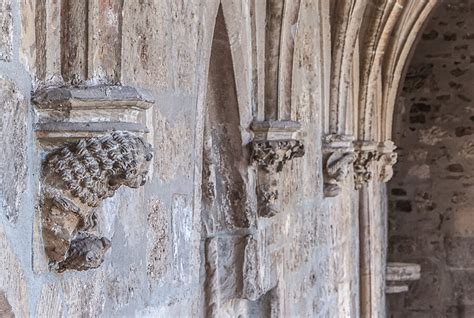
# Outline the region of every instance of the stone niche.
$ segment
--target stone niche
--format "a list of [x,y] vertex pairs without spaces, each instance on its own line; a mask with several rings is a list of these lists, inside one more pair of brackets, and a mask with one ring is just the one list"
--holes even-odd
[[49,268],[56,271],[75,270],[80,271],[98,267],[102,264],[105,254],[111,245],[111,241],[102,235],[98,222],[97,210],[104,199],[112,197],[121,186],[136,188],[144,185],[152,157],[152,146],[143,137],[148,131],[144,124],[146,111],[154,103],[149,93],[132,87],[124,86],[95,86],[93,87],[50,87],[39,89],[33,96],[36,114],[35,132],[38,142],[41,166],[40,184],[37,203],[37,219],[41,229],[44,250],[49,262]]

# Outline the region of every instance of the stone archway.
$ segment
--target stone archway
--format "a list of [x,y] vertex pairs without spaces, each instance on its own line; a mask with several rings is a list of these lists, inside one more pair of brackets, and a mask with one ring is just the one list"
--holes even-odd
[[471,88],[474,78],[473,59],[469,53],[469,48],[474,42],[470,31],[474,26],[472,21],[474,1],[445,1],[434,13],[425,30],[415,51],[406,76],[394,119],[394,140],[398,146],[399,158],[395,175],[389,185],[389,241],[388,260],[419,264],[421,268],[421,278],[410,285],[409,291],[402,294],[395,294],[388,297],[391,317],[427,316],[432,317],[470,317],[474,316],[473,296],[474,276],[472,270],[474,266],[474,159],[474,109]]

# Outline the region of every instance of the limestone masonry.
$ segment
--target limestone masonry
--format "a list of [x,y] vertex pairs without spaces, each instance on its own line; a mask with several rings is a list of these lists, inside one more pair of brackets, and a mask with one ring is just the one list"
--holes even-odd
[[468,317],[474,316],[473,110],[471,93],[474,29],[474,0],[0,0],[0,313],[0,317]]

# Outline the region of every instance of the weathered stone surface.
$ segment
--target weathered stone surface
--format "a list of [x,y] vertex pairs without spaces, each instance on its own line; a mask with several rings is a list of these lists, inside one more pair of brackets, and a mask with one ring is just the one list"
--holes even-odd
[[51,262],[50,266],[60,272],[67,270],[76,270],[81,271],[99,267],[103,262],[105,254],[111,245],[110,240],[97,232],[97,221],[96,208],[107,198],[112,197],[121,186],[136,188],[144,185],[152,156],[151,146],[142,139],[127,132],[115,132],[99,138],[92,138],[82,139],[78,142],[68,143],[48,153],[43,163],[41,189],[40,210],[42,217],[42,229],[45,251]]
[[0,265],[2,269],[0,272],[0,310],[5,312],[7,316],[10,315],[16,317],[27,317],[29,312],[28,303],[28,288],[25,273],[21,264],[5,234],[1,225],[0,228]]
[[193,217],[193,213],[189,199],[186,195],[178,194],[174,194],[172,197],[171,218],[172,248],[172,260],[173,276],[176,283],[183,284],[190,283],[193,278],[193,271],[198,270],[199,266],[195,257],[197,252],[195,248],[189,248],[197,246],[193,234],[194,228]]
[[21,202],[27,186],[28,161],[27,154],[27,135],[28,115],[27,104],[18,87],[12,82],[4,78],[0,78],[0,100],[2,116],[0,124],[0,141],[2,150],[0,153],[0,208],[4,216],[12,223],[16,223],[21,211]]
[[37,303],[36,314],[37,317],[62,317],[64,314],[64,307],[62,297],[58,288],[55,284],[45,284],[42,288],[40,297]]
[[168,207],[161,200],[154,200],[150,202],[148,209],[147,226],[147,275],[150,281],[150,285],[154,285],[155,282],[164,283],[163,279],[171,267],[170,259],[171,251],[171,243],[172,241],[170,236],[171,230],[171,215]]
[[423,317],[469,317],[472,303],[472,276],[474,245],[474,207],[473,185],[474,175],[472,133],[472,119],[473,113],[471,87],[474,82],[473,61],[466,52],[474,40],[469,30],[473,27],[472,8],[474,1],[470,0],[463,1],[447,0],[440,5],[429,23],[412,60],[405,83],[404,92],[400,98],[399,111],[395,118],[395,128],[399,157],[394,178],[390,184],[390,230],[389,261],[411,262],[421,264],[421,279],[410,284],[410,290],[405,294],[390,296],[390,310],[394,317],[418,316]]
[[[153,127],[155,128],[154,135],[155,154],[154,167],[154,174],[165,182],[171,181],[175,176],[180,175],[191,178],[193,164],[192,163],[192,156],[189,148],[183,148],[184,143],[192,143],[193,139],[191,125],[192,120],[189,115],[182,111],[177,114],[175,121],[171,122],[158,111],[155,111]],[[167,153],[166,156],[159,155]]]
[[64,280],[61,282],[64,298],[64,302],[67,309],[66,311],[66,315],[71,316],[81,316],[98,317],[103,313],[106,301],[106,295],[104,286],[105,284],[105,274],[100,272],[95,272],[94,274],[87,278],[72,277]]
[[1,291],[0,294],[0,316],[2,317],[9,318],[13,318],[14,316],[13,311],[12,313],[12,308],[8,301],[7,296],[6,298],[5,292]]
[[12,0],[3,0],[0,4],[0,28],[1,32],[0,39],[0,60],[7,61],[11,61],[13,54],[13,33]]
[[[272,0],[262,1],[236,0],[140,1],[4,0],[8,10],[0,11],[0,24],[9,26],[0,39],[0,59],[5,51],[11,62],[0,61],[0,71],[17,85],[5,85],[2,136],[0,199],[8,209],[0,224],[6,235],[0,235],[0,280],[0,309],[17,317],[33,316],[102,317],[358,317],[383,316],[384,308],[386,195],[382,181],[391,177],[392,156],[377,158],[381,171],[375,169],[360,193],[354,191],[352,138],[326,152],[324,135],[351,136],[377,144],[390,140],[393,106],[404,64],[415,38],[435,1],[366,1]],[[118,130],[132,131],[153,144],[155,161],[145,186],[136,191],[123,187],[91,209],[98,217],[88,232],[97,236],[88,247],[103,243],[98,237],[108,237],[113,245],[101,267],[83,272],[51,273],[44,251],[40,203],[45,171],[41,167],[50,150],[65,140],[104,136]],[[398,193],[397,201],[410,202],[410,216],[433,213],[443,208],[438,224],[410,223],[412,232],[448,227],[455,237],[469,238],[470,230],[461,226],[468,214],[459,213],[469,202],[471,180],[464,177],[470,166],[463,160],[452,161],[446,148],[436,157],[427,149],[413,150],[408,156],[422,166],[439,160],[448,186],[461,179],[465,189],[456,189],[444,205],[427,193],[436,169],[422,170],[423,188]],[[406,111],[415,130],[432,121],[453,139],[464,144],[459,156],[472,156],[472,115],[462,123],[444,107],[445,102],[465,104],[474,98],[464,91],[470,70],[463,62],[447,67],[450,78],[445,89],[436,83],[432,101],[413,100]],[[457,56],[466,63],[473,61],[466,43],[473,35],[437,29],[425,36],[427,42],[448,39],[453,49],[433,57],[408,75],[413,91],[431,82],[438,69],[434,60]],[[257,193],[258,173],[276,168],[278,177],[269,180],[278,192],[278,212],[269,219],[257,212],[262,193]],[[53,232],[66,228],[66,238],[84,227],[85,219],[72,210],[65,216],[55,209]],[[10,107],[18,100],[44,88],[49,99],[40,108],[22,101],[20,108]],[[290,135],[275,131],[255,131],[252,121],[266,123],[272,120],[286,123]],[[443,140],[432,145],[434,138],[445,138],[442,132],[425,130],[426,146],[443,147]],[[415,239],[396,245],[414,257],[421,251]],[[147,109],[149,99],[132,88],[138,85],[149,89],[157,107]],[[433,253],[444,246],[444,240],[421,240]],[[58,197],[81,201],[56,181],[49,185],[63,190]],[[261,146],[259,164],[252,165],[252,141]],[[430,267],[431,283],[435,284],[438,267]],[[60,164],[54,168],[81,169],[75,164]],[[84,256],[81,239],[77,237],[78,256]],[[83,262],[70,262],[70,267],[83,268]],[[132,169],[119,170],[124,175],[136,173]],[[427,313],[435,300],[421,308]],[[430,284],[420,284],[419,290],[427,290]],[[459,286],[459,294],[470,289]],[[101,171],[116,170],[105,165]],[[414,309],[423,301],[410,303]],[[3,51],[5,40],[11,45]]]

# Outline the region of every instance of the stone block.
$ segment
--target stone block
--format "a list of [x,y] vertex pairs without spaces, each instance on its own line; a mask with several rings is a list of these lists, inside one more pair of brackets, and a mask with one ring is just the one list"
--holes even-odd
[[27,139],[28,113],[27,104],[14,83],[4,78],[0,78],[0,107],[2,115],[0,122],[0,147],[2,150],[0,153],[0,210],[10,222],[15,223],[20,215],[22,197],[25,192],[27,185]]
[[446,253],[446,264],[454,269],[474,268],[474,258],[470,256],[474,255],[474,237],[447,237],[444,242]]
[[169,256],[171,253],[171,240],[170,233],[171,223],[170,221],[171,215],[170,211],[162,201],[158,200],[150,201],[149,207],[149,211],[147,219],[147,274],[150,284],[163,279],[171,266]]
[[474,317],[474,305],[455,304],[449,307],[446,312],[446,318],[450,318],[469,317]]
[[466,305],[474,305],[474,271],[462,271],[451,271],[451,278],[453,286],[453,292],[452,294],[454,299],[459,303]]
[[0,56],[0,60],[6,61],[8,62],[12,60],[13,51],[13,28],[12,5],[12,0],[2,0],[0,3]]
[[172,198],[171,217],[172,249],[172,259],[173,275],[175,283],[184,284],[190,283],[191,279],[196,276],[194,270],[199,271],[199,264],[195,262],[194,255],[198,246],[193,239],[193,210],[188,196],[180,194],[174,194]]
[[470,206],[464,206],[466,207],[459,208],[456,212],[452,213],[452,224],[451,235],[459,237],[474,237],[474,209]]
[[64,313],[63,303],[60,291],[55,284],[46,284],[42,286],[40,298],[37,303],[36,313],[36,317],[63,317]]
[[7,316],[12,313],[14,317],[27,317],[29,312],[28,303],[28,295],[27,282],[20,259],[15,255],[15,251],[6,236],[1,225],[0,226],[0,307],[0,316],[2,316],[1,311],[7,311]]

